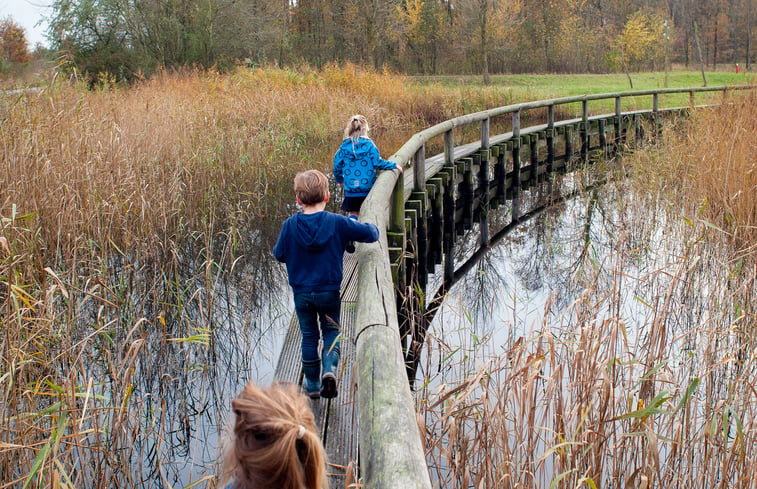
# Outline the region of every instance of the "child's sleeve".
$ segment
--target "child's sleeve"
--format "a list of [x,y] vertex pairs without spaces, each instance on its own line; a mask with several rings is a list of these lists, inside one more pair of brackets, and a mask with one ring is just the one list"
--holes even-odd
[[333,172],[336,183],[343,183],[343,175],[344,159],[342,156],[342,149],[341,146],[334,156],[334,161]]
[[273,249],[273,254],[277,261],[282,262],[286,262],[285,249],[285,238],[287,223],[285,222],[280,233],[276,244]]
[[374,143],[372,145],[370,152],[374,168],[386,170],[392,170],[398,167],[395,163],[381,158],[378,149]]
[[360,223],[357,219],[345,218],[347,226],[347,233],[350,240],[367,243],[376,242],[379,238],[379,231],[376,225],[372,223]]

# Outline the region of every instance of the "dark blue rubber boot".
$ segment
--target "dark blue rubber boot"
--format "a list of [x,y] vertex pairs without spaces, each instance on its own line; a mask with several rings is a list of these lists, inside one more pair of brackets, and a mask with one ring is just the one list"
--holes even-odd
[[320,377],[321,371],[321,367],[320,362],[317,361],[313,364],[305,364],[303,361],[303,370],[304,372],[303,385],[306,395],[312,399],[319,399],[321,394],[322,386]]
[[337,379],[336,375],[339,363],[340,355],[340,351],[338,345],[328,350],[324,348],[322,355],[323,373],[321,379],[322,388],[320,392],[321,397],[329,399],[337,396]]

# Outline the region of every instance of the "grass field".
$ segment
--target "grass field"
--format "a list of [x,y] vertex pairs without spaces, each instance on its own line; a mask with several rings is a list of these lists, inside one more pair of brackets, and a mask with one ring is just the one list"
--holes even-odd
[[[640,72],[630,74],[633,81],[633,88],[630,87],[627,76],[623,73],[601,74],[513,74],[491,75],[491,85],[498,87],[509,87],[518,98],[541,99],[590,93],[602,93],[632,90],[659,89],[665,87],[665,75],[661,72]],[[436,84],[448,87],[462,85],[484,87],[481,76],[451,76],[407,77],[419,85]],[[739,73],[722,71],[706,72],[707,86],[734,85],[754,83],[757,79],[757,75],[743,72]],[[678,69],[668,73],[668,88],[704,86],[700,71]]]

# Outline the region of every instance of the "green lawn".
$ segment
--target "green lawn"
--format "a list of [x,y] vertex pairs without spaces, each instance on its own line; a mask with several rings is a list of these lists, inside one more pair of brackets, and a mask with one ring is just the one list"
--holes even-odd
[[[519,74],[491,75],[492,86],[508,87],[514,91],[533,96],[538,99],[560,96],[580,95],[586,93],[599,93],[631,90],[627,76],[622,73],[614,74]],[[481,75],[453,75],[449,76],[408,77],[420,85],[437,84],[444,86],[454,85],[483,85]],[[753,74],[718,71],[705,73],[708,86],[735,85],[757,83],[757,76]],[[701,71],[679,71],[675,70],[668,73],[668,87],[703,87]],[[664,88],[665,72],[643,72],[631,74],[635,90]]]
[[[427,89],[435,86],[443,90],[463,86],[472,91],[487,90],[504,93],[503,99],[510,100],[514,103],[587,94],[607,93],[665,88],[665,72],[631,73],[634,88],[631,89],[626,75],[622,73],[612,74],[523,74],[491,75],[491,86],[483,86],[481,75],[409,77],[420,89]],[[741,73],[718,71],[705,73],[708,87],[753,84],[757,84],[757,75],[750,73]],[[703,87],[701,72],[692,70],[675,70],[668,73],[668,88]],[[660,96],[660,107],[683,105],[688,105],[688,94]],[[623,101],[623,108],[651,108],[651,97],[640,97]],[[594,113],[613,110],[614,103],[610,100],[590,103],[590,112]],[[721,93],[696,95],[695,104],[704,104]],[[580,103],[562,107],[569,112],[580,112]]]

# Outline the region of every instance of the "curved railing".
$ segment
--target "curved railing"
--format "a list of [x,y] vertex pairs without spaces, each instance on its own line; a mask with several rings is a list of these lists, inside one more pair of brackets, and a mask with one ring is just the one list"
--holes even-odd
[[[425,192],[430,179],[460,159],[509,141],[512,161],[510,186],[519,192],[521,180],[519,148],[524,135],[539,133],[546,138],[548,168],[555,155],[554,139],[557,131],[578,128],[578,144],[575,150],[568,144],[573,138],[565,136],[567,153],[587,158],[591,152],[589,139],[592,122],[598,122],[600,147],[609,143],[603,139],[605,124],[611,123],[616,138],[623,133],[623,124],[642,115],[657,123],[663,114],[680,112],[695,107],[695,94],[703,92],[723,92],[724,101],[729,91],[757,88],[753,86],[660,89],[578,96],[515,104],[457,117],[431,127],[414,135],[389,159],[408,169],[403,176],[395,172],[382,172],[361,209],[361,220],[376,223],[382,233],[379,242],[362,246],[359,250],[356,338],[358,381],[359,444],[361,474],[366,488],[427,488],[431,486],[407,377],[400,336],[391,257],[405,254],[405,203],[412,192]],[[480,125],[480,140],[455,146],[453,130],[475,124]],[[546,123],[520,128],[523,112],[547,108]],[[689,107],[660,107],[660,95],[689,93]],[[582,103],[580,118],[555,120],[556,109],[564,105]],[[651,108],[623,112],[623,99],[651,96]],[[490,136],[490,120],[510,114],[511,119],[510,132]],[[614,113],[590,116],[589,103],[614,99]],[[443,136],[444,153],[427,159],[425,153],[427,142]],[[485,245],[489,241],[483,215],[480,241]],[[484,166],[480,171],[489,174],[489,166]],[[488,161],[482,159],[480,165],[487,165]]]

